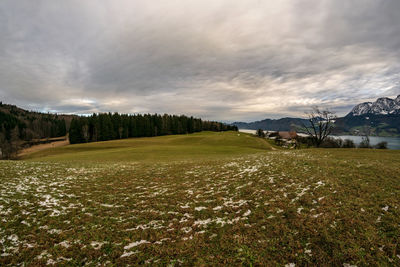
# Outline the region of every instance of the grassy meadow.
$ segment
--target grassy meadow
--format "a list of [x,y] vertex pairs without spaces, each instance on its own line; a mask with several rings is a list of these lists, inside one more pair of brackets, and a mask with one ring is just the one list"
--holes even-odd
[[65,146],[38,152],[16,161],[0,161],[0,266],[13,265],[35,266],[39,265],[72,266],[122,265],[179,266],[303,266],[307,265],[328,266],[363,266],[367,265],[400,266],[400,151],[357,149],[318,149],[286,150],[274,148],[265,140],[241,133],[231,132],[204,132],[187,135],[131,139]]

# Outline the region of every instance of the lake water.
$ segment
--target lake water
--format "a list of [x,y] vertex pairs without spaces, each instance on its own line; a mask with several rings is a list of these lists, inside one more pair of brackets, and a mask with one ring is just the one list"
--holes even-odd
[[247,133],[252,134],[256,134],[256,130],[244,129],[238,129],[239,132]]
[[[370,143],[372,146],[377,144],[381,142],[387,142],[388,148],[389,149],[400,149],[400,137],[380,137],[370,136],[369,139],[370,139]],[[362,140],[362,136],[354,136],[344,135],[342,136],[333,136],[331,137],[338,138],[339,138],[343,140],[348,139],[352,140],[357,146]]]
[[[370,139],[370,143],[372,146],[384,141],[388,143],[388,149],[400,149],[400,137],[378,137],[370,136],[369,139]],[[348,139],[352,140],[357,146],[362,140],[362,136],[356,136],[345,135],[341,136],[332,136],[332,137],[336,138],[340,138],[343,140]],[[239,129],[239,133],[240,132],[255,134],[256,130],[243,129]]]

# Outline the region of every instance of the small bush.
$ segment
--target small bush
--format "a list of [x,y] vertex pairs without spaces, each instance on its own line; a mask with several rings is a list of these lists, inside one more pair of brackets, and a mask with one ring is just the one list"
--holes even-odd
[[256,132],[256,134],[258,137],[265,138],[265,134],[263,130],[262,129],[258,129]]
[[374,148],[379,149],[387,149],[387,142],[385,141],[381,141],[383,142],[380,142],[374,146]]
[[338,139],[327,137],[320,146],[322,148],[338,148],[342,147],[342,142],[343,142],[340,138],[336,138]]
[[364,136],[363,138],[362,136],[362,141],[360,143],[358,147],[361,148],[371,148],[370,143],[370,141],[368,136]]
[[314,146],[313,145],[313,141],[312,137],[308,136],[306,137],[298,136],[296,139],[298,144],[302,144],[307,146],[308,147]]
[[356,147],[355,143],[351,140],[349,139],[345,139],[342,144],[342,148],[354,148]]
[[281,139],[280,135],[277,135],[274,140],[276,145],[281,146],[283,144],[283,140]]

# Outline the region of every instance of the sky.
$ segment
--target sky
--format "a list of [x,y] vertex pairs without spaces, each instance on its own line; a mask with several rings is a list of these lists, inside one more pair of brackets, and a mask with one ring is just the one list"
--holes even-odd
[[62,113],[85,114],[100,112],[182,114],[226,122],[259,120],[264,118],[301,117],[314,106],[330,109],[340,116],[347,114],[356,103],[374,100],[379,97],[394,97],[400,94],[400,0],[281,0],[277,1],[243,0],[180,0],[125,1],[121,0],[65,0],[61,1],[1,0],[0,5],[0,101],[31,110]]

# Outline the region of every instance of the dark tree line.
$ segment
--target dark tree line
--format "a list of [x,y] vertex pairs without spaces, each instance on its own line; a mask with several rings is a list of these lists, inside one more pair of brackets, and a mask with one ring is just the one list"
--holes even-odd
[[64,119],[56,115],[28,112],[11,105],[5,105],[0,102],[0,158],[11,158],[15,156],[20,148],[25,145],[30,141],[37,139],[40,139],[65,136],[67,131],[66,128],[66,123]]
[[205,131],[218,131],[237,130],[237,127],[228,125],[218,122],[210,121],[206,121],[196,118],[184,116],[151,114],[137,114],[133,115],[113,113],[101,113],[99,114],[94,114],[88,117],[75,117],[71,122],[69,133],[69,139],[71,144],[80,143],[102,141],[127,138],[136,137],[147,137],[177,134],[184,134]]

